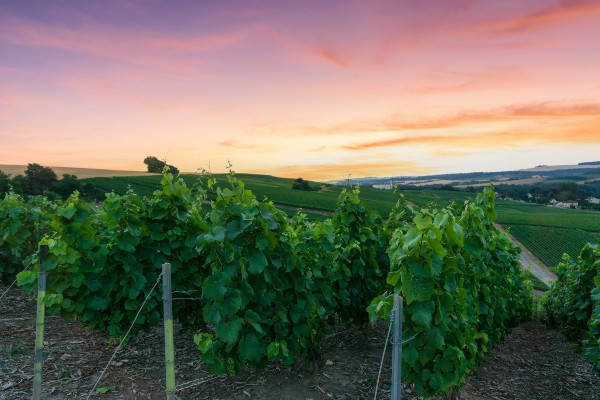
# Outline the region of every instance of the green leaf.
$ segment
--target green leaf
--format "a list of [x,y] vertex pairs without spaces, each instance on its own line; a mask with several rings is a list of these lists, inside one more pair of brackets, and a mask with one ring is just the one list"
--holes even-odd
[[17,285],[22,286],[33,283],[36,279],[36,277],[33,273],[33,272],[26,270],[28,271],[22,271],[17,274]]
[[435,303],[432,301],[426,301],[428,302],[418,303],[414,304],[414,307],[412,307],[411,319],[415,324],[417,326],[424,329],[428,329],[431,325],[431,323],[435,309]]
[[250,361],[260,361],[265,356],[264,349],[257,337],[253,334],[249,334],[240,340],[239,347],[239,354],[246,359]]
[[420,232],[415,228],[411,227],[402,238],[402,240],[403,248],[407,249],[411,249],[413,247],[421,240],[422,236]]
[[222,321],[217,325],[216,330],[216,336],[225,343],[233,345],[237,340],[241,329],[243,324],[243,318],[235,317],[228,321]]
[[279,344],[280,344],[281,353],[282,353],[284,357],[288,357],[289,355],[289,351],[287,343],[285,340],[281,340]]
[[122,238],[117,241],[117,247],[122,250],[128,252],[135,252],[135,248],[132,243]]
[[246,230],[251,224],[252,226],[252,221],[246,221],[240,218],[236,218],[236,219],[227,224],[226,229],[227,237],[233,240],[240,234]]
[[411,260],[409,263],[409,267],[407,271],[401,271],[402,279],[402,292],[406,298],[407,304],[409,304],[416,300],[422,301],[429,300],[433,293],[434,287],[434,280],[431,273],[417,263]]
[[68,220],[72,219],[75,214],[77,210],[74,204],[69,204],[65,207],[60,208],[57,210],[57,214],[62,217]]
[[250,324],[256,331],[262,335],[264,335],[264,332],[260,324],[261,320],[260,316],[255,312],[252,310],[247,310],[245,314],[245,318],[246,322]]
[[406,349],[402,352],[402,356],[403,362],[407,364],[412,367],[415,363],[418,358],[419,353],[418,352],[414,344],[414,342],[410,342],[406,347]]
[[240,310],[242,301],[239,290],[235,289],[230,289],[222,302],[222,310],[224,314],[234,314]]
[[271,342],[267,347],[267,354],[268,358],[272,359],[278,356],[280,350],[280,346],[279,343],[275,342]]
[[215,302],[222,302],[227,291],[227,290],[220,282],[215,280],[214,276],[208,276],[205,280],[202,285],[202,293],[204,297]]
[[104,310],[108,307],[108,303],[106,299],[101,297],[95,296],[93,296],[87,303],[88,308],[98,311]]
[[103,387],[98,387],[95,391],[99,394],[105,394],[116,390],[115,386],[107,386]]
[[257,251],[255,251],[249,261],[249,267],[248,271],[253,274],[257,274],[261,273],[268,264],[267,260],[264,254]]
[[423,217],[423,215],[419,214],[413,218],[413,221],[419,231],[422,231],[433,226],[432,220],[430,216]]
[[206,243],[220,242],[224,242],[226,230],[226,228],[221,226],[217,226],[213,228],[211,232],[203,236]]

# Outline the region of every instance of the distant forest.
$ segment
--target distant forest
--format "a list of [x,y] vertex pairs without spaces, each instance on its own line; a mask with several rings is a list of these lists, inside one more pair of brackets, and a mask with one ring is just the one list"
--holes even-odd
[[580,165],[600,165],[600,161],[594,161],[590,162],[584,162],[577,164]]

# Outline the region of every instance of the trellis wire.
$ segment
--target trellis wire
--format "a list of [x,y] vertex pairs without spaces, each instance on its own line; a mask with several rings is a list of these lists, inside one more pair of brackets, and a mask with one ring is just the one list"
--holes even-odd
[[172,291],[172,293],[178,293],[189,294],[195,292],[199,292],[202,290],[188,290],[184,291]]
[[172,300],[204,300],[201,298],[172,298]]
[[[7,294],[12,287],[17,281],[17,279],[15,279],[4,292],[0,297],[0,300]],[[27,266],[22,270],[19,272],[23,272],[29,269],[29,268],[33,262],[33,260],[31,260]]]
[[374,400],[378,399],[377,398],[378,388],[380,380],[382,370],[385,356],[388,342],[389,342],[389,338],[390,336],[393,319],[394,311],[396,311],[396,309],[392,309],[391,314],[390,321],[386,338],[385,342],[379,370],[378,374],[377,379],[374,396]]
[[113,353],[107,364],[103,370],[100,376],[88,394],[85,400],[89,400],[93,394],[98,384],[101,380],[106,371],[119,350],[125,341],[127,337],[134,325],[148,299],[149,299],[161,279],[163,272],[158,277],[154,285],[146,297],[140,308],[137,313],[131,325],[119,344],[116,349]]
[[197,379],[181,384],[176,388],[176,392],[190,388],[219,378],[218,376],[213,376],[215,377],[205,378],[201,378]]

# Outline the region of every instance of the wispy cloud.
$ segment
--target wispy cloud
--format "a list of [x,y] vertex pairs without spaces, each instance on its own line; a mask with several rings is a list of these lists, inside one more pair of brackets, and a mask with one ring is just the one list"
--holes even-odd
[[[431,130],[464,127],[469,125],[495,123],[515,121],[536,121],[540,120],[558,122],[570,119],[597,118],[600,113],[600,103],[587,103],[565,104],[554,102],[545,102],[541,103],[535,103],[504,106],[488,110],[468,110],[444,117],[432,118],[411,119],[398,115],[393,115],[378,119],[353,121],[330,126],[308,126],[293,128],[306,134],[323,135],[342,135],[381,132],[401,132],[420,130]],[[405,138],[398,138],[399,142]]]
[[494,20],[484,23],[480,26],[483,30],[492,33],[500,33],[500,34],[525,32],[559,23],[571,21],[600,15],[600,3],[595,0],[574,0],[570,1],[562,1],[557,4],[547,5],[540,10],[523,15],[504,18]]
[[233,139],[218,142],[218,146],[230,149],[245,151],[256,153],[272,153],[278,150],[278,146],[245,143],[241,141]]
[[0,26],[0,42],[19,46],[42,47],[56,49],[116,62],[123,62],[147,69],[154,68],[164,71],[186,74],[200,71],[203,64],[196,56],[227,49],[244,44],[262,30],[259,25],[249,25],[220,32],[179,36],[162,32],[127,29],[90,22],[85,28],[50,25],[20,18],[0,11],[3,22]]

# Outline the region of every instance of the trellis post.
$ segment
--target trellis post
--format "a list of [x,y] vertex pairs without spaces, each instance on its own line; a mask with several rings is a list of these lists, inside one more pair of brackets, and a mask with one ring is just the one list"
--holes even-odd
[[401,400],[401,374],[402,352],[402,331],[403,301],[402,297],[398,295],[394,295],[392,316],[393,320],[392,363],[392,377],[391,400]]
[[166,263],[162,265],[163,278],[163,300],[164,320],[165,342],[165,358],[166,380],[166,386],[167,400],[176,400],[175,391],[175,380],[174,357],[173,322],[172,306],[171,271],[171,263]]
[[36,323],[36,337],[35,342],[34,365],[33,390],[33,400],[41,400],[42,369],[44,340],[45,308],[45,301],[44,303],[46,288],[46,273],[43,264],[43,258],[48,252],[48,245],[41,245],[38,254],[38,287],[37,300]]

